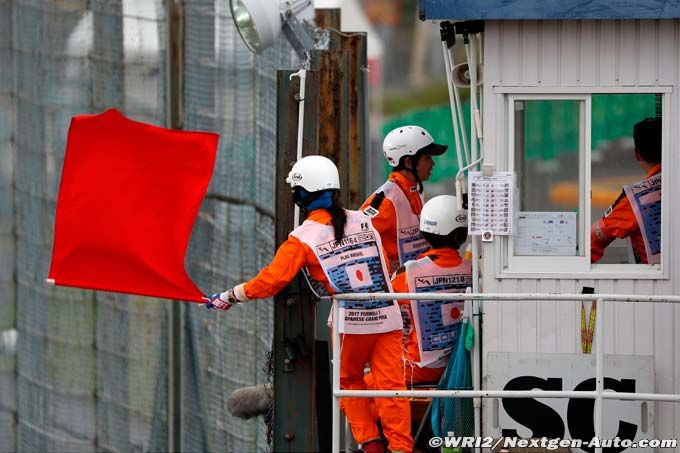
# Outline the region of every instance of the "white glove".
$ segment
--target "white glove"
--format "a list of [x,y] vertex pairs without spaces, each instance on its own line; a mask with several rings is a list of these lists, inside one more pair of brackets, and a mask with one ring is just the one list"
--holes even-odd
[[216,293],[211,296],[209,302],[205,305],[209,309],[214,308],[219,310],[226,311],[233,307],[233,306],[239,302],[234,293],[234,289],[233,288],[225,292],[220,293]]

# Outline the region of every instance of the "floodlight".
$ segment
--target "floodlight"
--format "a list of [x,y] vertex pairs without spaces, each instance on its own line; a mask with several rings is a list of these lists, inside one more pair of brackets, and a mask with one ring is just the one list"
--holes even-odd
[[264,50],[272,45],[282,31],[301,59],[306,60],[309,52],[314,46],[314,40],[304,28],[303,23],[312,21],[314,17],[314,8],[312,0],[230,0],[230,7],[235,26],[247,47],[254,53],[259,54]]

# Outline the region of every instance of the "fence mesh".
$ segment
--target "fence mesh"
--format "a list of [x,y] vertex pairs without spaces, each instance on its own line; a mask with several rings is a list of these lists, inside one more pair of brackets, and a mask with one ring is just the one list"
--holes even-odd
[[[136,120],[163,125],[166,117],[165,90],[167,28],[163,0],[68,0],[57,2],[34,0],[0,0],[0,195],[0,451],[162,451],[168,448],[168,316],[171,302],[140,297],[45,286],[49,264],[57,193],[70,117],[77,114],[99,112],[114,106]],[[185,0],[185,129],[217,131],[221,136],[214,176],[193,232],[186,267],[202,290],[225,289],[254,275],[273,253],[276,111],[276,70],[296,65],[290,47],[282,41],[257,59],[244,47],[233,25],[227,1]],[[267,380],[263,369],[273,332],[272,304],[265,301],[233,309],[226,317],[193,305],[183,305],[183,371],[182,451],[266,451],[266,429],[261,420],[242,421],[229,416],[225,402],[233,389]]]
[[[16,410],[15,343],[16,339],[15,316],[16,285],[14,280],[16,243],[14,237],[14,229],[15,225],[13,191],[14,157],[14,117],[13,74],[11,70],[0,70],[0,451],[14,451],[16,447],[16,435],[15,416]],[[7,0],[0,0],[0,61],[11,69],[13,65],[11,5]]]
[[[202,288],[226,288],[250,278],[270,259],[274,249],[273,239],[276,132],[276,68],[289,68],[293,64],[290,47],[282,41],[256,59],[245,47],[233,25],[227,2],[192,0],[186,2],[186,51],[185,124],[188,129],[218,131],[221,135],[215,171],[192,238],[189,257],[189,272]],[[227,316],[216,316],[201,307],[187,306],[185,329],[187,340],[185,373],[184,450],[218,450],[227,445],[235,451],[266,449],[266,430],[261,420],[243,421],[230,416],[226,408],[226,400],[232,391],[242,386],[265,381],[263,367],[273,334],[273,313],[271,301],[262,301],[232,309]]]

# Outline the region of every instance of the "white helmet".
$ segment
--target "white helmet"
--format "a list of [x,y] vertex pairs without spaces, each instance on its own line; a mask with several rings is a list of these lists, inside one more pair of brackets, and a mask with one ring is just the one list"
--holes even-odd
[[390,131],[385,138],[383,142],[383,152],[390,166],[394,167],[398,166],[402,157],[407,156],[414,155],[419,152],[423,152],[433,155],[441,155],[447,150],[447,146],[434,143],[432,136],[424,128],[417,126],[403,126]]
[[293,188],[300,186],[309,192],[313,192],[330,189],[340,189],[338,168],[330,159],[322,156],[315,155],[304,157],[295,163],[288,175],[285,181]]
[[420,214],[420,231],[433,234],[445,236],[457,228],[468,226],[467,219],[467,210],[457,210],[456,197],[448,195],[441,195],[433,198],[425,203]]

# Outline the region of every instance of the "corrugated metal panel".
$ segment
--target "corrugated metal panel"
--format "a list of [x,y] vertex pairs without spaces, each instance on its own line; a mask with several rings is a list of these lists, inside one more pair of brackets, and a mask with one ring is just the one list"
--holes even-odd
[[[556,322],[558,325],[558,304],[554,302],[539,302],[537,319],[538,325],[538,337],[540,340],[536,350],[539,352],[549,352],[558,350],[558,332],[555,328]],[[558,292],[558,281],[554,279],[550,279],[542,282],[542,286],[548,292]]]
[[[557,325],[558,339],[558,347],[556,352],[567,353],[572,353],[576,352],[578,343],[577,334],[579,326],[578,322],[579,318],[579,304],[575,302],[573,303],[558,303],[558,317],[555,321]],[[563,293],[572,293],[576,292],[576,282],[572,280],[559,280],[559,291]]]
[[[659,36],[662,36],[666,39],[658,39],[658,55],[675,55],[674,61],[678,61],[677,54],[680,50],[677,45],[678,41],[678,21],[660,21],[658,31]],[[677,66],[672,64],[660,64],[658,67],[658,83],[663,84],[670,84],[677,79]]]
[[[579,82],[586,86],[595,84],[598,77],[598,65],[599,49],[597,45],[598,39],[599,23],[595,21],[584,21],[580,23],[579,64]],[[584,71],[580,68],[586,68]]]
[[502,81],[504,85],[509,86],[517,85],[519,81],[519,67],[520,61],[518,57],[520,54],[520,34],[521,30],[518,22],[509,22],[502,24],[502,39],[501,44],[502,46],[501,55]]
[[[488,160],[496,163],[499,170],[506,168],[506,106],[504,96],[495,92],[497,87],[609,87],[674,86],[668,97],[670,104],[670,124],[679,124],[680,48],[679,44],[680,22],[676,20],[626,20],[622,21],[492,21],[485,24],[485,89],[484,96],[485,151]],[[658,304],[610,304],[604,306],[604,333],[605,353],[655,355],[655,391],[662,393],[680,393],[680,333],[680,307]],[[560,352],[580,352],[580,303],[543,303],[487,302],[484,306],[483,351]],[[483,287],[486,292],[548,292],[579,293],[584,286],[593,286],[597,293],[674,294],[680,278],[680,253],[670,253],[669,280],[591,279],[497,279],[496,275],[498,247],[484,243]],[[676,437],[680,429],[680,405],[660,403],[655,405],[656,437]],[[680,199],[667,197],[663,201],[671,203],[671,232],[666,239],[670,250],[678,249],[677,234],[672,228],[680,223]],[[669,149],[675,150],[680,142],[680,128],[669,130]],[[680,177],[668,180],[668,193],[680,193]],[[678,161],[663,162],[665,174],[677,174]]]
[[[680,347],[674,347],[674,384],[673,389],[674,393],[680,393]],[[674,404],[674,421],[675,433],[679,432],[678,431],[677,425],[680,424],[680,404]],[[680,333],[677,329],[673,329],[673,335],[669,339],[672,344],[677,345],[680,341]],[[676,326],[680,325],[680,310],[675,309],[674,314],[674,325]],[[671,432],[670,430],[658,431],[661,432]],[[655,359],[655,361],[659,359]],[[656,363],[655,368],[656,370]]]
[[487,24],[486,43],[487,61],[494,61],[494,47],[500,57],[499,76],[496,80],[503,86],[627,86],[652,86],[656,84],[667,84],[676,79],[676,68],[667,58],[677,61],[677,24],[673,21],[626,20],[622,21],[506,21]]
[[[647,304],[641,304],[639,303],[634,305],[635,312],[634,317],[636,321],[635,353],[643,355],[653,355],[654,351],[654,307]],[[649,281],[637,281],[635,284],[635,293],[647,294],[653,292],[653,282]]]
[[521,79],[524,86],[537,86],[539,81],[538,69],[539,53],[538,41],[534,38],[537,36],[539,28],[539,22],[535,21],[527,21],[520,24],[522,29],[521,34],[522,39],[521,46],[522,56],[517,60],[521,62]]
[[[517,324],[519,328],[519,350],[530,352],[536,352],[538,343],[542,340],[537,337],[537,324],[538,302],[534,301],[526,301],[524,302],[516,302],[519,318],[519,323]],[[537,290],[538,285],[536,280],[526,279],[518,280],[518,288],[519,292],[525,292],[532,293]]]
[[599,42],[599,53],[597,57],[599,60],[599,72],[600,76],[597,85],[601,85],[606,86],[615,84],[617,80],[617,71],[618,61],[616,52],[614,50],[618,48],[618,24],[613,21],[604,21],[600,23],[599,35],[596,42]]
[[576,21],[566,21],[562,23],[559,37],[560,43],[569,42],[574,44],[572,45],[562,46],[562,50],[560,54],[560,83],[564,85],[578,85],[580,78],[580,47],[581,43],[580,28],[581,23]]
[[658,30],[658,22],[649,20],[640,21],[639,30],[639,72],[638,79],[640,85],[652,85],[656,83],[657,77],[657,71],[658,67],[656,63],[658,59],[658,55],[657,50],[659,46],[657,30]]
[[639,38],[637,34],[637,25],[636,21],[628,20],[620,21],[618,53],[619,63],[619,67],[618,76],[620,84],[624,86],[633,86],[637,85],[637,75],[639,68],[639,61],[638,46]]
[[549,21],[540,23],[540,33],[537,37],[537,41],[539,46],[539,85],[555,85],[559,84],[560,68],[560,23],[557,21]]
[[[634,314],[634,307],[630,304],[621,304],[614,306],[615,316],[614,343],[615,353],[620,354],[635,354],[634,345],[636,333],[636,324]],[[634,280],[618,280],[613,282],[615,291],[629,294],[634,293]]]
[[680,17],[680,6],[676,1],[666,0],[593,0],[581,1],[541,0],[516,0],[509,2],[505,0],[420,0],[420,16],[422,20],[435,20],[456,19],[460,20],[481,19],[487,20],[496,19],[618,19],[626,18],[647,19],[668,19]]

